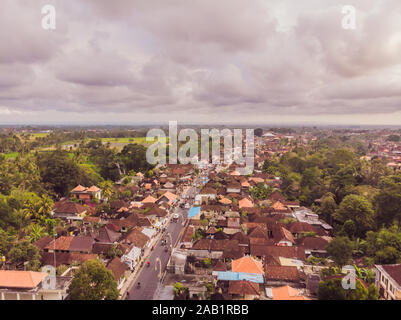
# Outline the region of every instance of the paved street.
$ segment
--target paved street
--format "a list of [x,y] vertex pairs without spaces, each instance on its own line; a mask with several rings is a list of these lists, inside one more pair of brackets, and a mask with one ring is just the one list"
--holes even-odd
[[[129,291],[129,296],[125,299],[130,300],[152,300],[158,287],[160,284],[159,275],[164,273],[166,267],[172,250],[165,252],[165,246],[162,246],[158,240],[148,260],[146,260],[140,273],[132,287]],[[182,229],[183,223],[187,217],[188,209],[182,209],[178,207],[173,214],[178,213],[180,216],[178,222],[170,222],[167,228],[166,234],[170,233],[172,237],[166,236],[167,244],[170,249],[172,239],[172,246],[174,246]],[[191,196],[195,196],[197,189],[192,186],[186,190],[185,194]],[[150,267],[145,266],[147,261],[150,261]],[[136,287],[139,281],[141,284],[140,288]],[[161,263],[162,270],[160,273],[160,264]],[[197,179],[198,182],[201,181]]]

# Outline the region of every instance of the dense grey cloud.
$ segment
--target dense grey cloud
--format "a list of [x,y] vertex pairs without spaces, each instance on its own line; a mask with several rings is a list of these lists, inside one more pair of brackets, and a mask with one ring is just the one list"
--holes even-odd
[[[357,30],[344,30],[341,24],[343,16],[339,2],[334,0],[281,1],[277,0],[190,0],[88,0],[84,1],[38,0],[2,0],[0,6],[0,122],[108,122],[119,123],[174,120],[207,122],[211,121],[244,122],[305,121],[335,123],[401,123],[401,2],[397,0],[353,0],[348,3],[357,9]],[[53,4],[57,11],[57,29],[52,32],[41,29],[41,7],[45,4]]]

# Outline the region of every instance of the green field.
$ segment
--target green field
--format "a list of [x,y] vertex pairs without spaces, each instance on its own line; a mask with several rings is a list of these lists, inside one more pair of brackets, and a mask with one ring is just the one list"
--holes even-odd
[[8,159],[13,159],[17,158],[17,157],[19,153],[17,152],[13,152],[15,153],[10,153],[4,154],[5,158]]
[[[134,143],[146,146],[148,146],[156,141],[147,142],[145,137],[133,137],[131,138],[127,137],[125,138],[103,138],[99,139],[105,144],[109,142],[111,147],[121,150],[125,145],[129,144]],[[67,150],[69,146],[79,145],[83,140],[75,140],[71,141],[63,142],[62,147]],[[32,140],[38,137],[43,137],[49,134],[47,133],[32,133],[30,139]],[[4,154],[7,159],[14,159],[18,156],[18,152],[13,152],[15,153],[10,153]],[[41,148],[39,148],[38,151],[43,152],[55,150],[55,146]],[[160,140],[162,141],[165,140],[167,144],[168,141],[168,137]],[[96,139],[86,139],[85,142],[87,142]],[[68,156],[73,157],[72,152]]]
[[[155,142],[148,142],[146,141],[146,137],[126,137],[122,138],[100,138],[103,144],[110,143],[111,147],[115,147],[118,149],[122,149],[125,145],[130,144],[135,144],[133,143],[140,144],[146,146],[150,145],[151,144]],[[63,143],[63,147],[66,148],[69,146],[77,145],[82,142],[80,141],[82,140],[77,140],[73,141],[70,141]],[[96,139],[86,139],[85,142],[87,142]],[[168,138],[165,138],[166,141],[168,141]]]
[[[29,140],[31,141],[36,139],[37,138],[45,137],[49,135],[49,133],[26,133],[24,134],[27,135],[29,134]],[[18,134],[18,137],[24,140],[25,140],[26,137],[21,134]]]

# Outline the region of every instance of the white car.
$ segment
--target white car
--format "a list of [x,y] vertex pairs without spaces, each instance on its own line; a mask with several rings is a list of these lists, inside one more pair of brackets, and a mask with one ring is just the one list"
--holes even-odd
[[173,219],[178,219],[179,217],[179,213],[178,215],[177,213],[173,215]]

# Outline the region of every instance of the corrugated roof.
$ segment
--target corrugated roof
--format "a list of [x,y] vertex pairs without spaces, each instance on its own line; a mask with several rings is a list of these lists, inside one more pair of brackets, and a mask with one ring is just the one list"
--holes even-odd
[[218,271],[218,280],[227,281],[237,281],[244,280],[256,283],[264,283],[263,275],[259,274],[253,274],[237,272],[224,271],[220,271],[219,273]]

